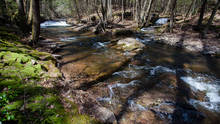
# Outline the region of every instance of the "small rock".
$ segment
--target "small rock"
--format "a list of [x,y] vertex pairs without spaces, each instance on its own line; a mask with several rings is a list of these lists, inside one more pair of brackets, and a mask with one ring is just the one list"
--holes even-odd
[[95,117],[101,121],[101,122],[106,123],[116,124],[117,123],[116,118],[113,112],[108,109],[104,107],[99,107],[94,110]]

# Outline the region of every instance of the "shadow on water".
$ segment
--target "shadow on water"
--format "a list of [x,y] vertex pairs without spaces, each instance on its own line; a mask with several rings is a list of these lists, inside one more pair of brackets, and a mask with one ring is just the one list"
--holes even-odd
[[[181,81],[180,77],[185,75],[183,70],[182,70],[184,67],[184,63],[190,63],[192,59],[195,59],[193,55],[189,53],[181,51],[178,47],[171,55],[171,56],[174,61],[174,62],[170,65],[175,66],[176,70],[177,88],[176,87],[177,91],[175,95],[175,109],[173,113],[172,114],[172,119],[171,123],[174,124],[198,124],[202,123],[204,116],[203,114],[198,111],[192,106],[187,102],[190,98],[191,89],[186,84]],[[122,118],[129,110],[129,104],[127,101],[134,99],[137,99],[144,93],[150,92],[159,83],[158,79],[154,79],[159,77],[150,77],[153,79],[148,79],[150,80],[146,82],[146,81],[139,85],[137,87],[130,96],[127,97],[126,102],[124,102],[120,111],[116,116],[116,117],[119,123],[120,122]],[[168,50],[169,53],[167,54],[167,52],[163,51],[158,52],[154,51],[152,51],[156,49],[151,49],[153,50],[148,50],[148,52],[151,51],[153,55],[153,53],[157,53],[157,55],[153,57],[158,58],[157,56],[160,56],[160,59],[169,55],[170,55],[170,51]],[[158,46],[163,47],[163,44]],[[157,63],[153,63],[157,65],[159,64]],[[153,110],[150,111],[154,112]]]
[[[187,76],[185,71],[182,69],[185,69],[185,63],[189,64],[194,63],[197,59],[201,57],[200,55],[187,52],[178,48],[168,47],[167,45],[155,44],[152,46],[150,45],[144,53],[150,58],[152,65],[163,65],[172,67],[176,69],[176,80],[177,78],[175,94],[173,94],[175,97],[174,106],[174,110],[172,114],[172,119],[170,123],[175,124],[199,124],[204,123],[204,119],[206,118],[206,115],[193,107],[193,106],[189,104],[189,101],[193,92],[189,86],[180,79],[181,76]],[[150,77],[153,78],[148,80],[143,81],[139,86],[138,84],[132,94],[128,96],[122,104],[122,106],[119,111],[116,115],[116,119],[120,122],[125,114],[129,111],[129,104],[128,100],[137,99],[144,93],[150,92],[160,81],[151,81],[159,77]],[[90,49],[94,42],[98,40],[89,42],[87,38],[83,40],[78,40],[73,42],[65,43],[61,48],[59,53],[63,53],[62,57],[72,56],[72,55],[84,52],[91,52]],[[218,62],[214,59],[210,57],[206,56],[201,58],[206,59],[206,64],[209,70],[215,73],[219,78],[219,66],[215,67],[214,65],[218,65]],[[101,81],[104,81],[113,77],[107,76],[92,82],[86,83],[77,89],[84,90],[88,90]],[[76,59],[71,59],[62,63],[61,66],[71,63],[73,63],[80,60],[85,59],[91,55],[88,53]],[[181,47],[185,37],[184,33],[178,43]],[[123,67],[113,71],[122,70],[124,66],[128,66],[129,61],[122,66]],[[197,62],[196,64],[201,65]],[[170,61],[163,61],[168,60]]]
[[[174,61],[174,65],[175,65],[178,67],[176,71],[177,87],[176,98],[176,102],[175,109],[172,116],[173,116],[171,124],[200,124],[202,123],[204,118],[204,114],[195,109],[193,106],[188,103],[188,102],[190,99],[191,92],[192,92],[190,87],[180,79],[181,76],[186,76],[186,74],[182,69],[184,69],[184,63],[190,63],[192,59],[194,59],[193,55],[188,53],[184,53],[178,50],[176,50],[173,54]],[[175,56],[179,56],[183,58],[181,59],[177,59],[179,58]],[[178,69],[179,67],[180,69]]]
[[149,81],[150,82],[145,82],[141,85],[138,85],[137,87],[130,96],[128,96],[124,103],[123,102],[122,107],[120,111],[116,116],[116,118],[118,121],[119,123],[126,112],[128,112],[129,107],[129,103],[127,101],[134,99],[136,99],[140,96],[145,92],[147,92],[151,90],[156,84],[157,83],[153,82]]
[[[214,58],[208,55],[205,55],[206,60],[208,68],[213,72],[214,72],[215,76],[218,78],[220,78],[220,58]],[[213,66],[214,65],[216,66]]]

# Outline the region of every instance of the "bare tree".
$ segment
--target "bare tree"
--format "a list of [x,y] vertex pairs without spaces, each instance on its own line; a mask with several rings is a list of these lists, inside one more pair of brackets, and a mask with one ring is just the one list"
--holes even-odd
[[3,16],[7,15],[6,14],[6,10],[7,12],[6,7],[6,5],[5,0],[0,0],[0,4],[1,12],[0,14]]
[[108,7],[107,13],[107,17],[109,21],[112,17],[112,0],[109,0],[107,1],[108,3],[107,9]]
[[172,0],[169,0],[165,9],[163,13],[166,14],[169,12]]
[[149,3],[147,10],[146,22],[148,23],[149,18],[151,10],[154,0],[150,0]]
[[124,0],[121,0],[122,4],[121,2],[122,8],[122,13],[121,11],[122,15],[122,23],[124,20]]
[[32,31],[32,41],[34,46],[37,42],[38,42],[40,33],[40,13],[39,4],[39,0],[33,0],[32,3],[33,10],[32,8],[33,12],[32,10],[33,16]]
[[81,20],[81,16],[79,10],[77,0],[73,0],[74,7],[75,7],[78,18],[78,22],[79,21]]
[[220,0],[218,0],[215,6],[212,11],[212,13],[205,27],[204,31],[203,31],[201,36],[205,37],[205,35],[207,32],[210,26],[211,25],[215,15],[216,15],[216,13],[220,5]]
[[192,11],[192,8],[196,0],[192,0],[190,5],[185,16],[184,21],[189,15],[191,9]]
[[200,16],[198,22],[198,26],[199,28],[202,24],[203,18],[204,15],[207,2],[207,0],[203,0],[203,1],[200,11]]
[[175,19],[174,14],[176,6],[176,1],[178,0],[172,0],[172,3],[170,15],[170,27],[169,28],[171,29],[169,29],[171,33],[173,33],[174,19]]
[[33,9],[32,4],[33,0],[30,0],[30,6],[28,16],[28,20],[27,24],[30,25],[32,21],[33,17],[32,19],[33,15],[33,12],[32,14]]
[[144,23],[146,18],[145,19],[146,10],[147,2],[149,1],[145,0],[144,3],[144,4],[141,11],[141,19],[142,23]]
[[18,12],[19,16],[24,16],[25,15],[24,8],[24,1],[22,0],[16,0],[18,7]]

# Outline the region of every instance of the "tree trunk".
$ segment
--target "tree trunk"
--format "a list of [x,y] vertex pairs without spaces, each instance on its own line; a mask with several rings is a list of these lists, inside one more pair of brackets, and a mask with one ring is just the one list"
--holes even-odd
[[190,15],[191,17],[194,13],[195,15],[196,4],[198,0],[194,0],[193,3]]
[[112,0],[108,0],[108,7],[106,8],[108,8],[107,12],[107,16],[108,20],[111,20],[112,16]]
[[185,16],[184,20],[187,18],[190,12],[190,10],[191,10],[193,5],[196,0],[192,0],[190,5]]
[[144,3],[144,4],[141,11],[141,17],[142,23],[144,23],[146,18],[145,17],[146,8],[147,4],[147,0],[145,0]]
[[32,2],[33,12],[32,10],[33,16],[32,31],[32,40],[34,46],[37,42],[38,42],[40,33],[40,13],[39,4],[39,0],[33,0]]
[[25,15],[24,10],[24,4],[23,0],[16,0],[18,7],[18,12],[19,16],[24,16]]
[[132,7],[133,9],[132,10],[133,20],[135,20],[135,16],[136,18],[135,13],[135,2],[133,2]]
[[76,0],[73,0],[76,11],[77,12],[78,20],[79,22],[81,19],[81,14],[80,16],[78,5]]
[[33,9],[32,2],[33,4],[33,0],[30,0],[30,5],[28,17],[28,25],[30,25],[32,21],[33,17],[32,19],[33,16],[33,12],[32,14]]
[[153,2],[154,2],[154,0],[150,0],[149,3],[147,10],[146,22],[148,23],[151,10]]
[[211,25],[215,15],[220,5],[220,0],[218,0],[218,1],[212,11],[212,13],[206,25],[202,35],[201,36],[205,37],[205,35],[207,32],[210,26]]
[[203,18],[204,15],[207,2],[207,0],[203,0],[203,3],[200,10],[200,16],[198,22],[198,26],[199,28],[202,24]]
[[173,33],[174,21],[175,18],[174,15],[175,10],[176,6],[176,1],[178,0],[172,0],[172,3],[170,17],[170,27],[169,28],[171,29],[169,29],[171,33]]
[[101,0],[101,6],[102,20],[104,22],[106,22],[107,18],[106,7],[104,7],[105,3],[105,0]]
[[0,4],[1,12],[0,14],[4,16],[6,15],[6,9],[7,11],[6,6],[5,0],[0,0]]
[[135,21],[139,22],[138,21],[139,17],[138,19],[138,14],[139,10],[138,9],[139,5],[139,1],[137,0],[135,2]]
[[169,12],[172,0],[169,0],[165,9],[164,14],[167,14]]
[[122,23],[124,20],[124,0],[120,0],[122,1],[121,6],[122,4],[122,11],[121,9],[122,13],[121,11],[122,15]]

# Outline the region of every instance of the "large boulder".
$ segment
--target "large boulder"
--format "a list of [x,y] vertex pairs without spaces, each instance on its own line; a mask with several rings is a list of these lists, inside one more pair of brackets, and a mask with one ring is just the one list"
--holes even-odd
[[116,48],[124,51],[134,51],[134,50],[138,51],[142,50],[145,45],[134,38],[124,38],[126,39],[119,40],[117,43]]

